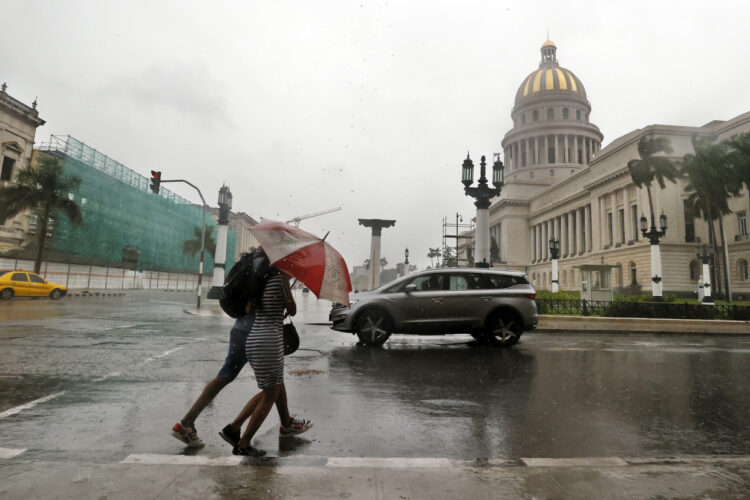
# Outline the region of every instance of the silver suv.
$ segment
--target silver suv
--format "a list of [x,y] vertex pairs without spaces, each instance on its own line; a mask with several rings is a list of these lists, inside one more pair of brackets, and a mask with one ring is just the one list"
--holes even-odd
[[351,294],[351,308],[335,303],[329,315],[333,330],[356,333],[362,342],[368,344],[382,344],[394,333],[431,334],[468,333],[478,340],[508,346],[516,344],[523,332],[536,328],[538,320],[534,289],[521,272],[468,268],[430,270],[411,274],[374,290]]

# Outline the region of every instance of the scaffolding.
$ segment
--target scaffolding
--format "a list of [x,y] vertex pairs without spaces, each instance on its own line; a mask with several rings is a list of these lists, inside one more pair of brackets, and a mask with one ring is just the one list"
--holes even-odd
[[[54,261],[103,265],[114,265],[141,270],[154,270],[174,272],[195,272],[198,268],[200,254],[187,255],[182,252],[182,242],[196,238],[196,228],[201,228],[202,208],[162,187],[158,196],[149,191],[149,178],[143,176],[72,137],[52,135],[49,142],[43,142],[36,155],[52,155],[60,159],[65,175],[78,177],[82,180],[79,189],[67,195],[79,205],[83,218],[82,226],[75,226],[64,216],[54,217],[49,259]],[[230,269],[235,261],[234,253],[236,234],[228,230],[226,264]],[[211,273],[213,269],[213,257],[207,250],[204,272]],[[215,221],[207,220],[207,226],[216,226]]]
[[[467,223],[462,222],[462,217],[457,213],[455,222],[448,220],[448,216],[444,216],[442,226],[442,246],[443,266],[448,266],[453,263],[457,266],[472,266],[474,263],[470,252],[464,252],[465,257],[459,257],[461,254],[460,249],[462,241],[474,239],[473,232],[475,227],[473,218]],[[460,234],[462,233],[472,233],[470,234]],[[448,234],[451,232],[455,234]]]

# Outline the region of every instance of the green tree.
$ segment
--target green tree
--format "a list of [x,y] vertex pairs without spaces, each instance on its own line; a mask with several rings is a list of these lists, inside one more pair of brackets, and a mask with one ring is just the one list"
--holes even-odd
[[[194,238],[182,242],[182,248],[183,254],[194,256],[200,252],[202,231],[200,226],[196,226],[194,229]],[[209,255],[215,256],[216,242],[213,236],[213,231],[215,226],[206,226],[205,233],[205,250],[209,252]]]
[[[692,138],[694,154],[686,154],[681,163],[681,171],[687,180],[685,191],[688,195],[686,202],[695,214],[707,221],[709,232],[709,241],[713,248],[717,290],[721,288],[718,262],[717,241],[714,225],[714,221],[718,219],[722,249],[726,248],[726,241],[723,223],[723,216],[730,214],[729,199],[734,195],[739,194],[741,185],[733,168],[730,146],[726,142],[716,143],[710,138],[698,138],[695,134]],[[724,251],[724,285],[726,296],[731,301],[728,267],[728,260]]]
[[435,268],[434,267],[434,263],[433,259],[437,257],[440,257],[441,253],[439,248],[429,248],[429,251],[427,255],[431,260],[431,267]]
[[640,158],[629,161],[627,166],[633,181],[638,188],[646,186],[648,197],[650,214],[654,214],[654,208],[651,189],[652,184],[655,179],[662,190],[666,187],[666,181],[674,182],[679,175],[679,171],[675,163],[662,154],[671,154],[673,151],[668,138],[644,136],[638,142],[637,149]]
[[750,192],[750,132],[746,132],[735,136],[724,142],[731,148],[730,155],[730,161],[737,181],[745,185]]
[[78,177],[64,175],[63,167],[57,158],[50,156],[44,156],[37,166],[30,165],[19,170],[14,184],[4,187],[0,187],[0,220],[5,221],[10,218],[25,210],[30,210],[37,218],[37,251],[34,267],[36,273],[40,273],[49,221],[60,212],[67,216],[74,225],[82,225],[82,215],[79,205],[68,196],[80,186],[81,181]]

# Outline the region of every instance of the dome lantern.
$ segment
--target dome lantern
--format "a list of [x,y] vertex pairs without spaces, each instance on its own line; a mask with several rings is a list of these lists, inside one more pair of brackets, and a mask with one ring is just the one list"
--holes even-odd
[[540,67],[546,64],[551,64],[557,66],[558,62],[556,58],[556,47],[554,43],[548,39],[541,47],[541,53],[542,55],[540,63]]

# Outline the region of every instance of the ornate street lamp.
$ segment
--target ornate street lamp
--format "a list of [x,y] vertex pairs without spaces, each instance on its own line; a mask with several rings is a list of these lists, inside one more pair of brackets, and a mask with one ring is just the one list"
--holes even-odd
[[207,298],[214,299],[220,298],[225,276],[225,268],[227,244],[228,219],[232,204],[233,197],[229,187],[223,184],[219,191],[218,198],[218,227],[214,260],[214,269],[213,273],[212,286],[207,295]]
[[485,156],[481,156],[480,167],[480,176],[477,187],[471,187],[474,175],[474,165],[468,153],[462,165],[462,182],[465,187],[465,194],[475,199],[475,207],[477,207],[475,237],[475,267],[490,267],[491,263],[489,228],[489,208],[491,204],[491,199],[500,195],[504,180],[504,166],[497,153],[492,168],[492,184],[494,188],[489,186],[486,174],[486,161]]
[[408,248],[406,248],[404,253],[405,257],[405,262],[404,262],[407,267],[409,265],[409,261],[408,259],[409,255],[409,251]]
[[648,221],[644,214],[640,219],[640,228],[644,238],[649,238],[651,249],[652,288],[652,297],[656,300],[662,300],[662,275],[661,262],[659,242],[661,237],[665,236],[667,228],[667,218],[663,211],[659,218],[659,223],[660,229],[656,228],[654,213],[650,213],[650,228],[648,228]]
[[560,248],[560,240],[553,238],[549,240],[549,249],[551,256],[551,287],[553,293],[559,293],[558,263]]

